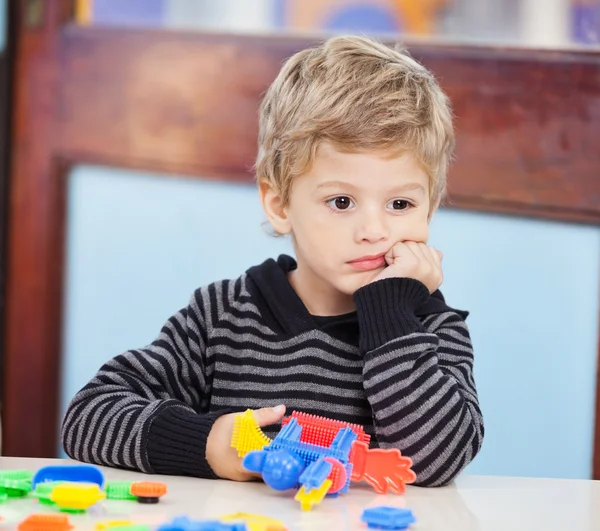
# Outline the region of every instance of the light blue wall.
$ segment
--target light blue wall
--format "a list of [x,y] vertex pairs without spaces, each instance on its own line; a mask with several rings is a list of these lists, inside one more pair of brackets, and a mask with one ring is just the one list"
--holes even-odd
[[[450,305],[472,311],[469,321],[476,351],[476,375],[486,422],[486,439],[481,454],[469,468],[471,473],[586,478],[590,476],[596,359],[600,257],[600,228],[450,211],[442,211],[434,218],[432,243],[444,251],[444,291]],[[155,176],[88,167],[74,169],[69,182],[67,257],[65,300],[62,411],[70,398],[108,358],[127,349],[146,345],[156,336],[164,320],[184,305],[195,288],[220,278],[233,277],[267,257],[291,251],[289,243],[266,236],[261,228],[263,218],[255,187]]]
[[4,50],[6,43],[6,33],[7,27],[6,29],[7,19],[7,7],[6,0],[0,0],[0,50]]
[[125,350],[147,345],[156,337],[165,321],[175,312],[186,305],[195,288],[219,279],[236,277],[247,268],[281,252],[292,252],[286,241],[267,236],[262,228],[261,208],[254,186],[230,185],[192,179],[166,178],[95,168],[82,167],[74,170],[69,180],[67,246],[65,293],[62,410],[78,389],[87,382],[107,359]]
[[444,293],[450,304],[472,311],[467,321],[471,329],[476,356],[476,379],[486,423],[486,436],[482,451],[469,469],[470,473],[575,478],[589,478],[591,473],[599,308],[600,228],[450,211],[443,211],[434,219],[432,244],[444,250]]

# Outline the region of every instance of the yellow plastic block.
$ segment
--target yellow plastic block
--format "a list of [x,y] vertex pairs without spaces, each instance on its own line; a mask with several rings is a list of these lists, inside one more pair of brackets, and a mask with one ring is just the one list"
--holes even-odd
[[51,500],[64,510],[79,511],[85,510],[99,501],[105,498],[105,495],[97,484],[75,483],[63,483],[54,488],[51,495]]
[[133,525],[133,522],[128,520],[114,520],[112,521],[100,522],[96,524],[95,531],[106,531],[113,527],[128,526]]
[[246,524],[248,531],[287,531],[287,529],[281,521],[265,516],[239,512],[234,514],[229,515],[219,518],[223,522],[242,522]]
[[271,443],[271,439],[264,434],[258,424],[254,416],[253,411],[249,409],[246,412],[237,414],[235,418],[231,446],[237,450],[239,457],[243,457],[252,451],[262,450],[263,448]]
[[306,492],[305,486],[302,486],[294,498],[301,503],[301,509],[304,511],[308,511],[312,509],[314,505],[318,505],[323,500],[332,484],[331,480],[327,479],[318,487],[313,489],[309,492]]

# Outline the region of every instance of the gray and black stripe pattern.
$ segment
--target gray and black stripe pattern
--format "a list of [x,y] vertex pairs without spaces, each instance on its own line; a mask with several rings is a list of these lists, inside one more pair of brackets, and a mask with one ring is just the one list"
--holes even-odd
[[[226,412],[286,404],[288,411],[299,410],[364,425],[376,445],[386,448],[396,447],[413,459],[418,485],[435,486],[449,483],[476,455],[483,440],[483,424],[473,377],[473,352],[463,314],[446,306],[440,294],[431,298],[422,284],[410,279],[391,279],[370,284],[356,293],[357,316],[339,327],[318,327],[287,281],[287,271],[295,265],[288,256],[268,261],[235,280],[217,282],[196,291],[188,306],[168,320],[157,339],[146,348],[125,352],[106,363],[97,374],[73,399],[63,420],[62,437],[66,452],[76,460],[149,472],[215,477],[205,459],[206,438],[216,418]],[[348,340],[354,326],[358,341]],[[265,430],[273,437],[279,427]]]

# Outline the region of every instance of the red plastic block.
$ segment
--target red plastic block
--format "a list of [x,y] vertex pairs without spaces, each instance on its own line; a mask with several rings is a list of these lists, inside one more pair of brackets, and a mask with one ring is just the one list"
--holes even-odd
[[361,442],[354,441],[350,455],[350,461],[353,466],[351,477],[352,481],[364,481],[375,489],[378,494],[386,494],[389,488],[398,494],[403,494],[406,489],[405,485],[416,481],[416,475],[411,468],[413,462],[409,457],[403,456],[398,449],[369,449],[367,445]]
[[347,477],[346,469],[342,463],[336,459],[329,457],[325,457],[325,461],[329,462],[332,466],[332,469],[327,479],[331,480],[332,484],[327,494],[333,494],[337,493],[345,487],[348,478]]
[[348,427],[357,435],[357,441],[366,443],[368,445],[370,441],[370,435],[366,434],[362,426],[343,422],[301,412],[294,411],[290,417],[285,417],[282,421],[282,427],[289,423],[291,418],[296,418],[302,429],[300,440],[307,443],[325,447],[329,447],[340,429]]

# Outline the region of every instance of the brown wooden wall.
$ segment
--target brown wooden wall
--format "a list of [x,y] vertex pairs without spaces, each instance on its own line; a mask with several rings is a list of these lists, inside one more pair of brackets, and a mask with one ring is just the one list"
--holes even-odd
[[[81,162],[186,175],[238,181],[249,180],[256,147],[256,110],[261,95],[288,55],[315,42],[309,38],[191,34],[150,30],[84,28],[68,25],[70,3],[65,0],[48,2],[41,25],[31,27],[21,22],[18,37],[14,107],[7,306],[5,349],[5,451],[6,455],[55,456],[63,273],[65,174],[71,164]],[[580,51],[560,52],[416,44],[408,49],[434,71],[455,104],[458,150],[450,178],[450,207],[600,224],[600,54]],[[595,453],[600,458],[600,430]],[[597,459],[594,471],[600,478],[600,463]]]
[[[11,84],[14,49],[13,28],[8,26],[4,28],[5,36],[4,48],[0,51],[0,398],[2,395],[4,338],[5,294],[6,286],[6,238],[8,230],[8,217],[7,213],[9,186],[9,170],[11,107]],[[6,5],[6,19],[9,19],[14,12],[14,6]],[[2,399],[0,399],[0,416],[2,411]]]

